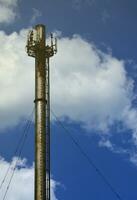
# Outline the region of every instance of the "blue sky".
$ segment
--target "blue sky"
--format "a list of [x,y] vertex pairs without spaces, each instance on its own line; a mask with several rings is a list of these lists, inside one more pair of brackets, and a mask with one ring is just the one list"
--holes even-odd
[[[137,178],[137,110],[136,106],[137,96],[136,98],[137,90],[136,86],[137,78],[136,72],[137,68],[137,59],[136,55],[137,43],[137,30],[136,26],[137,12],[137,1],[121,0],[117,1],[111,0],[73,0],[69,1],[61,0],[41,0],[37,1],[15,0],[0,0],[0,89],[1,93],[0,108],[0,162],[1,170],[0,179],[2,179],[6,169],[15,156],[14,151],[22,132],[22,121],[27,118],[33,107],[34,91],[34,59],[27,56],[25,48],[28,30],[33,26],[39,23],[45,24],[47,28],[47,33],[53,32],[58,37],[58,53],[51,60],[51,107],[62,122],[72,134],[87,154],[102,172],[121,197],[126,200],[133,200],[137,198],[136,186]],[[88,162],[64,131],[52,116],[51,125],[51,162],[52,184],[52,200],[73,200],[77,199],[112,200],[118,199],[116,197],[95,170]],[[30,133],[24,147],[20,162],[15,174],[11,187],[7,196],[7,200],[27,200],[33,198],[33,173],[34,151],[34,123],[31,127]],[[0,192],[0,198],[2,198],[7,181]]]

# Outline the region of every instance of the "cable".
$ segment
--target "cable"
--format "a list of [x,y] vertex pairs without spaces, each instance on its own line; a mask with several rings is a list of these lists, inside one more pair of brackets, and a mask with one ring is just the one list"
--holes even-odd
[[18,163],[20,156],[21,156],[24,145],[27,138],[28,133],[31,123],[32,122],[30,122],[27,127],[26,130],[26,134],[24,135],[24,139],[20,150],[19,153],[18,158],[15,163],[15,165],[13,169],[12,174],[10,178],[9,182],[6,188],[5,194],[4,195],[3,200],[5,200],[6,196],[10,186],[12,180],[16,169],[16,167]]
[[[29,123],[32,118],[34,111],[34,107],[30,115],[29,116],[28,120],[24,120],[26,121],[26,126],[24,128],[23,133],[20,138],[16,148],[13,154],[13,156],[17,154],[18,150],[19,149],[23,138],[25,134],[25,132]],[[2,181],[0,185],[0,191],[2,187],[7,176],[12,164],[12,162],[11,162],[8,168]]]
[[[4,194],[3,200],[5,200],[6,196],[10,186],[12,180],[17,166],[19,160],[22,153],[23,148],[29,132],[30,126],[31,126],[33,117],[34,109],[33,110],[31,114],[31,119],[28,119],[26,125],[24,129],[23,134],[20,139],[16,149],[15,151],[16,153],[17,154],[18,157],[15,163],[15,165],[12,172],[10,179],[6,188],[6,190]],[[7,171],[5,175],[1,185],[3,184],[6,178],[11,167],[12,164],[12,162],[9,166]],[[19,146],[20,148],[19,152],[18,152],[18,148],[19,150]],[[17,152],[19,153],[18,154],[17,153]]]
[[[23,138],[24,138],[25,132],[29,123],[29,122],[32,118],[34,111],[34,107],[30,115],[29,116],[28,120],[25,120],[26,124],[26,126],[24,128],[23,133],[20,138],[16,148],[13,154],[13,156],[17,154],[18,150],[19,149]],[[4,177],[3,178],[0,185],[0,190],[1,190],[7,176],[12,165],[12,163],[11,161],[10,165],[9,165]]]
[[77,140],[73,137],[71,133],[63,124],[59,119],[55,113],[51,110],[51,112],[54,117],[60,126],[64,129],[66,133],[69,133],[66,135],[70,135],[69,136],[72,141],[76,146],[84,157],[85,157],[88,162],[95,170],[97,174],[101,177],[104,182],[109,188],[118,200],[123,200],[123,198],[121,196],[112,185],[108,180],[104,174],[102,172],[96,165],[93,160],[89,157],[85,151],[81,146]]

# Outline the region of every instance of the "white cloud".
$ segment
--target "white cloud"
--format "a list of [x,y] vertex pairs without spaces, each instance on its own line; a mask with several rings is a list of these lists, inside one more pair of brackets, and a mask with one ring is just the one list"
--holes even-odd
[[[137,110],[132,105],[132,101],[135,96],[133,90],[134,86],[134,82],[128,75],[125,69],[125,62],[114,57],[109,53],[104,53],[98,49],[93,44],[86,41],[79,36],[75,35],[71,38],[65,38],[60,36],[58,40],[58,54],[52,58],[50,66],[51,72],[51,98],[52,108],[60,118],[64,118],[66,116],[73,120],[81,123],[89,131],[94,130],[101,134],[109,134],[109,131],[112,125],[118,122],[122,123],[124,127],[132,130],[133,143],[137,145],[137,127],[136,123],[137,119]],[[28,57],[25,51],[26,39],[27,30],[23,30],[19,33],[13,33],[7,36],[4,32],[0,31],[0,92],[0,129],[5,129],[6,127],[16,125],[22,117],[27,116],[32,109],[34,97],[34,58]]]
[[86,4],[85,5],[87,4],[88,6],[92,6],[96,3],[95,0],[72,0],[72,5],[73,9],[78,10],[80,10],[82,8],[82,4]]
[[74,36],[72,39],[66,38],[60,38],[58,46],[58,53],[53,59],[51,65],[51,89],[53,107],[56,111],[59,116],[69,116],[71,120],[81,121],[85,126],[91,130],[93,128],[97,130],[107,132],[112,124],[116,121],[121,121],[127,124],[124,115],[126,109],[127,111],[127,116],[131,114],[132,110],[131,107],[133,95],[133,81],[129,79],[126,73],[124,66],[125,65],[124,61],[115,58],[108,54],[105,54],[97,49],[93,44],[90,44],[78,36]]
[[32,62],[32,58],[29,58],[26,53],[25,50],[26,35],[25,31],[22,31],[19,35],[16,33],[10,34],[12,35],[7,35],[3,32],[1,30],[0,35],[0,44],[2,48],[0,50],[0,72],[1,70],[0,77],[0,127],[3,128],[7,127],[9,125],[16,125],[20,119],[21,118],[31,111],[33,106],[34,94],[34,59]]
[[37,18],[39,18],[42,14],[38,9],[34,8],[32,8],[33,12],[32,18],[31,18],[30,22],[33,23],[35,22]]
[[[58,39],[58,54],[51,59],[51,97],[52,105],[59,117],[67,116],[72,120],[82,122],[86,128],[93,128],[100,131],[107,131],[112,124],[116,121],[121,121],[127,125],[127,127],[135,130],[136,126],[135,120],[137,119],[136,110],[132,108],[133,88],[133,81],[128,78],[124,65],[125,65],[124,61],[115,58],[108,54],[105,54],[97,49],[91,42],[91,44],[84,40],[79,36],[76,35],[71,38],[62,38]],[[1,123],[0,127],[6,127],[9,125],[15,125],[22,116],[27,115],[28,111],[32,108],[34,96],[34,58],[28,57],[25,51],[26,37],[27,31],[23,30],[19,33],[14,33],[7,35],[1,31],[0,34],[0,71],[1,69],[0,78],[0,87],[1,95],[0,108],[1,112],[0,117]]]
[[0,3],[4,4],[8,6],[16,6],[18,1],[19,0],[0,0]]
[[17,15],[16,11],[18,0],[0,0],[0,23],[9,23],[13,22],[15,18]]
[[111,17],[107,10],[104,10],[101,15],[101,19],[103,23],[106,23]]
[[[33,166],[31,167],[27,167],[25,162],[23,161],[25,160],[19,160],[18,166],[15,171],[14,177],[13,178],[9,189],[7,195],[7,199],[14,200],[27,200],[34,199],[34,170]],[[0,191],[0,199],[4,198],[3,197],[8,184],[13,170],[14,165],[15,167],[15,162],[17,158],[12,160],[12,166],[10,169],[7,177]],[[9,167],[10,163],[9,163],[2,158],[0,158],[0,167],[1,171],[0,176],[0,180],[2,181],[4,176],[7,171],[7,170]],[[57,200],[57,199],[55,195],[56,186],[59,185],[53,180],[51,180],[51,194],[52,200]],[[1,186],[1,181],[0,184]]]
[[137,152],[133,152],[135,153],[131,153],[130,156],[130,160],[133,164],[137,166]]
[[103,137],[103,139],[99,141],[99,146],[102,147],[106,147],[112,151],[114,151],[113,145],[112,144],[109,139],[104,139]]

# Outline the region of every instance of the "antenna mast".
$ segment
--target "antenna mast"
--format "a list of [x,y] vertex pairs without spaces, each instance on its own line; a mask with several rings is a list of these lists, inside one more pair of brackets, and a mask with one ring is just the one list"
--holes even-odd
[[39,24],[35,26],[33,30],[30,31],[28,35],[27,46],[26,45],[28,56],[35,57],[35,101],[34,99],[35,105],[35,200],[50,200],[50,85],[49,58],[53,56],[57,51],[57,41],[55,38],[55,43],[53,43],[53,36],[51,33],[51,45],[46,45],[45,29],[44,25]]

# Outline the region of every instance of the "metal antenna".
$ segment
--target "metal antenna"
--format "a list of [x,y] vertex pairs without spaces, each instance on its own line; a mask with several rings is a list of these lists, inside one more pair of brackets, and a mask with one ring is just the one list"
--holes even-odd
[[53,36],[51,33],[51,46],[47,45],[46,44],[45,30],[45,26],[40,24],[34,27],[34,29],[29,32],[28,37],[26,48],[27,48],[27,54],[30,56],[35,58],[35,101],[34,99],[35,105],[35,200],[50,200],[50,87],[49,83],[50,83],[49,60],[50,57],[57,53],[57,43],[55,38],[55,44],[53,44]]

